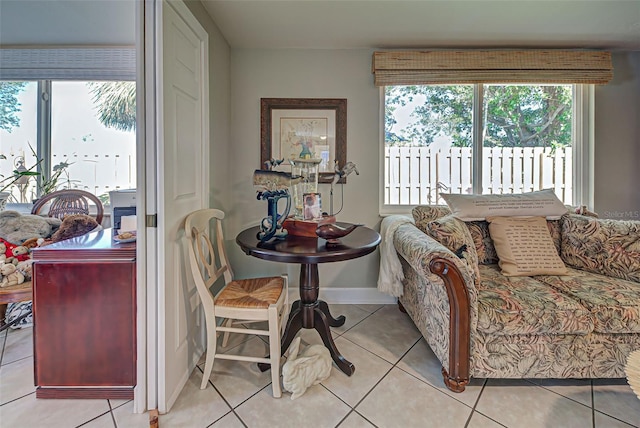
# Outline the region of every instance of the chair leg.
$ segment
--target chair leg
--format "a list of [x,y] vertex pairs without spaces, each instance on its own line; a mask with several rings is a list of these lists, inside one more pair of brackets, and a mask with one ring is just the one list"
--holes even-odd
[[216,351],[217,334],[216,333],[215,316],[206,314],[205,324],[207,332],[207,344],[205,366],[203,376],[200,389],[206,389],[211,373],[215,357]]
[[280,334],[282,338],[284,335],[286,326],[289,314],[291,310],[288,299],[288,274],[282,274],[281,277],[283,278],[285,286],[284,285],[283,292],[285,293],[283,307],[279,315],[279,320],[281,324],[281,329]]
[[[228,343],[229,335],[230,337],[230,332],[226,331],[225,331],[223,335],[223,338],[221,346],[222,348],[226,348]],[[223,321],[223,325],[226,327],[231,327],[234,321],[230,318],[226,319],[228,320]]]
[[268,319],[269,327],[269,336],[270,358],[272,385],[273,394],[274,398],[281,398],[280,373],[280,359],[281,355],[280,336],[280,324],[278,318],[278,311],[276,305],[271,305],[268,310],[269,320]]

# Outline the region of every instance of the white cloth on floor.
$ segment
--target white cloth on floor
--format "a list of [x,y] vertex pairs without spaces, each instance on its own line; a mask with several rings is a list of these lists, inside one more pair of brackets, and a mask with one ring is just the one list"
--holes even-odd
[[393,239],[394,234],[398,226],[407,223],[414,223],[413,219],[407,216],[399,215],[393,215],[384,218],[381,224],[380,265],[379,275],[377,285],[379,291],[395,297],[400,297],[403,293],[403,283],[404,277],[401,264],[394,246]]

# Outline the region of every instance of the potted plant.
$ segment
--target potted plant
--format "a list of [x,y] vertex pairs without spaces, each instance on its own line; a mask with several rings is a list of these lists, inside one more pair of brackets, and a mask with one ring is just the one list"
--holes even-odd
[[[24,167],[24,163],[15,168],[10,176],[6,177],[0,175],[0,211],[4,210],[5,207],[8,200],[12,194],[9,190],[12,186],[24,183],[25,185],[30,177],[39,175],[39,173],[35,170],[40,162],[39,160],[38,162],[29,168]],[[6,159],[6,155],[0,154],[0,159]]]
[[[36,177],[40,191],[40,197],[57,190],[64,185],[70,189],[72,181],[67,169],[71,164],[65,160],[53,166],[51,175],[47,177],[36,171],[37,167],[41,164],[42,159],[38,159],[33,165],[28,168],[24,167],[24,162],[19,161],[11,175],[6,177],[0,175],[0,211],[4,210],[7,202],[12,196],[11,190],[13,186],[18,186],[21,192],[25,192],[30,178]],[[0,159],[6,159],[6,155],[0,154]],[[26,197],[23,193],[20,199],[24,200]],[[31,148],[34,157],[36,152]]]

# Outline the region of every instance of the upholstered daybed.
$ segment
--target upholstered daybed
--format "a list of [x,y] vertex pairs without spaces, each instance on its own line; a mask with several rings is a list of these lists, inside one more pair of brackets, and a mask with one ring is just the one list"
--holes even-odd
[[622,378],[627,355],[640,347],[640,221],[624,221],[606,220],[569,213],[554,221],[546,221],[552,242],[567,269],[562,275],[505,276],[502,272],[487,221],[459,221],[446,206],[420,206],[413,209],[414,222],[397,216],[387,217],[382,224],[397,254],[404,278],[399,303],[412,319],[442,364],[445,384],[453,391],[462,392],[471,377],[486,378]]

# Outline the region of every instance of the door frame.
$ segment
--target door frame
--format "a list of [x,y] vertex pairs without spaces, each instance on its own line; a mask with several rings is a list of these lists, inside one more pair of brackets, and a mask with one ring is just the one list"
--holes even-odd
[[[137,130],[137,210],[138,214],[137,264],[137,384],[134,390],[134,413],[143,413],[148,410],[157,409],[162,413],[168,411],[177,398],[179,391],[169,398],[159,389],[164,383],[164,374],[159,372],[165,357],[160,354],[164,348],[159,336],[160,322],[165,322],[158,277],[159,261],[158,239],[164,232],[162,222],[158,222],[158,163],[161,157],[158,152],[163,126],[160,119],[162,104],[162,42],[157,36],[163,27],[162,9],[166,1],[182,16],[192,16],[197,24],[206,33],[184,2],[180,0],[145,0],[137,3],[136,12],[137,89],[136,95],[137,109]],[[206,76],[200,89],[203,102],[203,115],[205,119],[202,136],[205,145],[209,144],[209,122],[208,52],[205,52],[204,65]],[[207,172],[202,176],[207,186],[209,174],[208,155],[202,161]],[[208,191],[204,191],[205,203],[208,207]]]
[[[155,232],[148,234],[146,228],[146,213],[155,211],[155,192],[148,191],[147,174],[147,149],[155,150],[155,131],[152,111],[147,116],[147,106],[154,106],[155,98],[153,91],[147,92],[147,87],[153,88],[154,78],[152,68],[145,65],[153,63],[155,56],[154,41],[146,35],[145,28],[153,28],[154,14],[153,0],[136,1],[135,11],[136,57],[136,140],[137,147],[136,178],[137,241],[136,246],[136,303],[137,307],[136,324],[136,385],[134,389],[133,413],[142,413],[157,407],[155,379],[156,365],[153,359],[156,337],[154,330],[156,324],[153,320],[155,313],[153,301],[154,291],[153,287],[147,287],[148,256],[155,253],[153,242],[149,242],[149,238],[154,238]],[[149,205],[147,197],[152,201]]]

